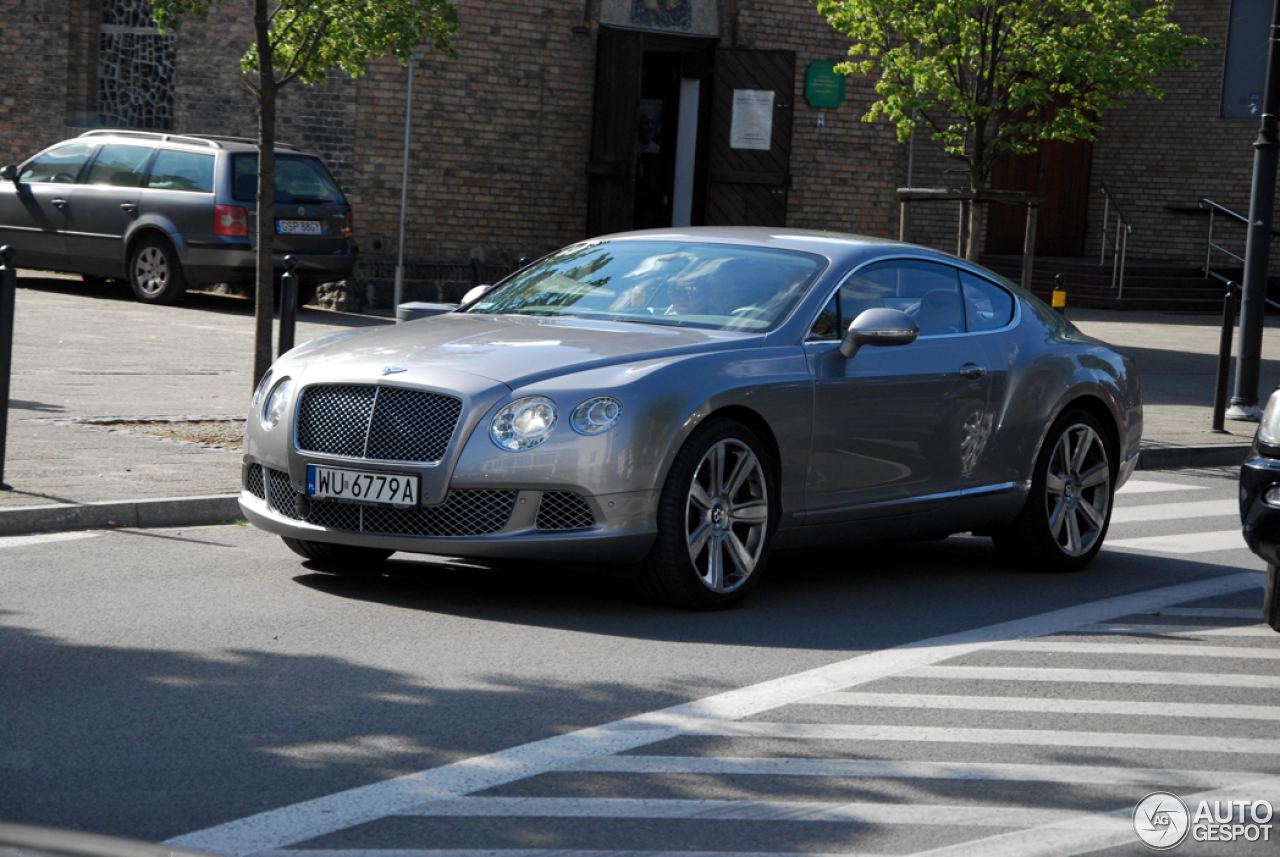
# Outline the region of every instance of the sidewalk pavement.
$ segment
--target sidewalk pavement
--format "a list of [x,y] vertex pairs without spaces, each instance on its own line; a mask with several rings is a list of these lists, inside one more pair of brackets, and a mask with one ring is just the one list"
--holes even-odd
[[[136,304],[126,286],[92,287],[73,277],[22,271],[18,284],[10,407],[4,480],[13,490],[0,491],[0,535],[113,526],[190,526],[236,520],[240,477],[239,430],[251,397],[253,306],[243,298],[193,292],[177,307]],[[1228,435],[1208,434],[1221,317],[1075,309],[1069,316],[1082,330],[1133,353],[1141,371],[1145,410],[1144,469],[1235,464],[1242,461],[1256,424],[1227,422]],[[306,309],[299,313],[297,342],[354,327],[389,324],[389,319]],[[1261,393],[1265,397],[1280,379],[1280,336],[1264,337]],[[1268,330],[1280,327],[1280,320],[1268,319]]]

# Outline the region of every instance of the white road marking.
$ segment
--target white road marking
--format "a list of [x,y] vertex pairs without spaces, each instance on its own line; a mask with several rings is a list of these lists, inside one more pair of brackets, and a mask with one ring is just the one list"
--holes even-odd
[[1155,493],[1191,490],[1203,490],[1204,486],[1165,482],[1138,480],[1131,479],[1121,488],[1115,492],[1117,495]]
[[1211,517],[1223,517],[1230,516],[1239,519],[1239,502],[1235,499],[1226,499],[1123,507],[1112,510],[1111,524]]
[[1152,614],[1171,617],[1212,618],[1219,618],[1257,620],[1261,618],[1261,607],[1253,608],[1182,608],[1170,607]]
[[919,668],[909,673],[907,677],[964,680],[1023,681],[1191,686],[1237,687],[1259,689],[1280,689],[1280,676],[1245,674],[1192,673],[1157,671],[1072,669],[1062,668],[1034,668],[959,666],[932,666]]
[[1187,554],[1216,552],[1248,548],[1240,529],[1236,528],[1232,530],[1129,538],[1125,539],[1109,539],[1104,542],[1104,547],[1110,549],[1136,550],[1175,554]]
[[1266,776],[1262,773],[1252,773],[1096,766],[931,762],[840,759],[707,757],[633,755],[629,754],[585,760],[568,767],[566,771],[593,773],[741,775],[859,778],[920,779],[1076,783],[1155,787],[1189,786],[1216,787]]
[[839,692],[807,700],[804,704],[836,706],[905,708],[927,710],[1007,711],[1058,714],[1105,715],[1280,720],[1280,706],[1113,701],[1108,700],[967,696],[936,694]]
[[353,849],[320,850],[308,849],[295,849],[261,852],[255,857],[886,857],[881,853],[843,852],[838,854],[783,852],[741,852],[622,850],[579,850],[555,848],[551,849],[387,849],[383,850]]
[[906,743],[946,743],[1089,748],[1167,750],[1174,746],[1180,752],[1205,752],[1280,755],[1280,739],[1262,739],[1184,735],[1092,732],[1064,730],[970,728],[845,724],[782,723],[751,721],[700,721],[685,734],[733,738],[854,741]]
[[94,531],[83,532],[62,532],[0,537],[0,549],[26,547],[40,544],[78,540],[92,538],[102,534]]
[[[1090,815],[1085,821],[1073,820],[978,839],[917,853],[910,857],[1079,857],[1107,847],[1122,845],[1134,845],[1136,838],[1134,831],[1132,807],[1126,807],[1113,812]],[[1270,777],[1189,795],[1180,795],[1183,802],[1194,808],[1202,800],[1208,801],[1247,798],[1251,800],[1270,800],[1273,806],[1280,802],[1280,778]]]
[[541,774],[584,759],[611,755],[676,737],[687,730],[667,721],[744,717],[826,693],[918,669],[1008,640],[1046,635],[1082,625],[1158,610],[1166,606],[1258,588],[1263,578],[1257,572],[1246,572],[1090,602],[1035,616],[912,643],[847,659],[822,667],[624,719],[260,813],[171,839],[165,844],[233,857],[278,849],[370,821],[410,811],[432,799],[458,797]]
[[1046,640],[1030,640],[1006,643],[996,647],[996,651],[1009,651],[1035,653],[1081,654],[1120,654],[1146,656],[1201,657],[1265,660],[1280,660],[1280,648],[1258,648],[1242,646],[1217,646],[1192,644],[1059,642]]
[[1192,638],[1203,636],[1243,637],[1263,637],[1280,641],[1280,634],[1269,626],[1263,624],[1231,626],[1209,625],[1115,623],[1103,623],[1072,630],[1068,633],[1072,635],[1091,635],[1095,634],[1114,635],[1135,634],[1161,637]]
[[422,817],[509,817],[631,819],[667,819],[861,823],[961,827],[1023,827],[1049,824],[1087,817],[1091,813],[1071,810],[1039,809],[1004,806],[992,807],[907,804],[729,800],[671,799],[485,797],[468,797],[428,802],[407,815]]

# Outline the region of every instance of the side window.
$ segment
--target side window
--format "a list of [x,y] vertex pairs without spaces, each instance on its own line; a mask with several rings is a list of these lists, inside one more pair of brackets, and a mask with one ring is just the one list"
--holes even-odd
[[153,150],[145,147],[110,144],[102,147],[94,160],[85,183],[95,185],[107,185],[119,187],[140,187],[144,168]]
[[957,270],[944,264],[914,260],[891,260],[866,267],[859,272],[859,276],[880,289],[883,305],[903,311],[913,317],[920,329],[920,336],[953,334],[965,332],[964,304],[961,295]]
[[147,184],[147,188],[209,193],[213,192],[214,156],[200,153],[172,150],[160,150],[152,167]]
[[960,271],[960,278],[962,286],[968,330],[972,332],[997,329],[1006,326],[1012,320],[1014,307],[1013,298],[1008,292],[987,280],[975,276],[965,271]]
[[882,285],[869,278],[863,277],[860,273],[846,279],[840,288],[841,326],[842,332],[847,332],[853,321],[864,311],[868,309],[888,306],[885,300],[886,291]]
[[49,151],[39,156],[24,166],[19,175],[19,181],[25,183],[74,183],[95,147],[94,143],[73,143]]
[[817,317],[807,336],[807,341],[829,341],[842,339],[842,329],[839,323],[839,308],[838,294],[834,294]]

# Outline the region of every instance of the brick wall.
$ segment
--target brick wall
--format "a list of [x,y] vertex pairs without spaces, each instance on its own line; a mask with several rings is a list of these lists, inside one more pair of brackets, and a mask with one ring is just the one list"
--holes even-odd
[[65,125],[68,95],[67,76],[71,50],[71,27],[73,7],[71,0],[0,0],[0,44],[5,48],[5,61],[0,64],[0,164],[15,163],[65,137]]

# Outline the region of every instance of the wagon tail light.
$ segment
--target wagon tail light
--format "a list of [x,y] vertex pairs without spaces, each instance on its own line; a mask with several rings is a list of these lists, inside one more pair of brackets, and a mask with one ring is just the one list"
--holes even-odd
[[354,219],[352,210],[348,207],[344,213],[345,224],[344,225],[343,238],[349,240],[354,238]]
[[246,209],[239,206],[215,205],[214,222],[214,234],[219,236],[242,237],[248,237],[248,222]]

